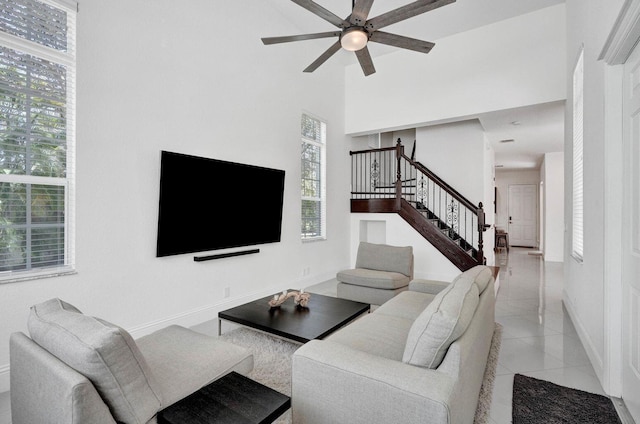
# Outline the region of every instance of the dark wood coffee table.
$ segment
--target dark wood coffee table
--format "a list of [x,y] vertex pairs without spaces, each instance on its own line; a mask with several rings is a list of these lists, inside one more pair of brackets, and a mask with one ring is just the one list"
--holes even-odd
[[314,339],[322,339],[370,310],[370,305],[345,299],[311,293],[310,300],[306,308],[299,307],[294,304],[292,299],[287,300],[284,304],[276,308],[270,308],[268,301],[274,297],[270,296],[220,312],[218,316],[219,324],[219,336],[221,332],[221,326],[222,320],[229,321],[297,342],[304,343]]

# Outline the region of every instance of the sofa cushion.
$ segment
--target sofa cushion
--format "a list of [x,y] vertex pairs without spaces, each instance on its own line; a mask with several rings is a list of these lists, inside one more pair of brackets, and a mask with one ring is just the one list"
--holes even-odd
[[409,332],[403,356],[403,362],[429,368],[437,368],[442,361],[449,346],[463,334],[471,321],[479,302],[479,292],[478,287],[471,279],[461,279],[439,293],[414,322]]
[[426,293],[406,291],[399,294],[376,309],[373,314],[381,314],[404,318],[413,321],[417,318],[434,299],[435,295]]
[[360,242],[357,255],[355,268],[364,268],[374,270],[395,272],[403,274],[409,277],[413,277],[413,250],[412,246],[403,247],[369,243],[365,242]]
[[411,278],[401,273],[380,271],[376,270],[358,268],[356,269],[351,269],[338,272],[336,277],[338,281],[354,285],[370,287],[378,289],[382,289],[391,290],[399,288],[407,287]]
[[28,328],[32,339],[59,359],[89,379],[93,384],[117,421],[124,423],[146,424],[162,406],[159,390],[147,365],[131,336],[124,330],[103,320],[85,315],[72,306],[58,299],[52,299],[32,307],[28,321]]
[[407,337],[413,321],[405,318],[385,315],[381,314],[371,313],[360,318],[327,337],[326,340],[344,345],[356,350],[362,351],[378,357],[382,357],[401,362]]

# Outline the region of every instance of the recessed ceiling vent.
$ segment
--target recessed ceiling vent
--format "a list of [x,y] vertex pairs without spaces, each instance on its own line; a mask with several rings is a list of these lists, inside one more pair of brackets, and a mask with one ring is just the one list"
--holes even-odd
[[505,139],[498,141],[501,143],[512,143],[516,141],[513,139]]

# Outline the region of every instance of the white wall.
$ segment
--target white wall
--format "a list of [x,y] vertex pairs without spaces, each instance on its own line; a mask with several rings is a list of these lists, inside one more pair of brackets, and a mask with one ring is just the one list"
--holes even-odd
[[[8,390],[9,333],[25,330],[30,305],[55,297],[63,298],[85,312],[119,324],[137,336],[169,323],[189,325],[216,318],[217,311],[250,296],[324,281],[349,264],[349,162],[344,127],[344,76],[342,68],[329,62],[313,74],[301,73],[309,45],[289,44],[284,48],[261,45],[260,36],[297,31],[265,2],[229,2],[194,0],[188,4],[166,0],[82,0],[78,17],[77,154],[77,275],[0,285],[0,392]],[[160,153],[162,149],[286,170],[282,242],[260,246],[259,254],[195,264],[191,255],[155,258]],[[326,119],[328,126],[327,241],[311,243],[300,242],[300,112],[307,111]],[[203,207],[211,207],[214,220],[216,207],[226,207],[226,199],[215,199],[215,181]],[[245,195],[234,207],[251,207],[251,191],[261,189],[259,180],[254,187],[239,188]],[[224,298],[224,287],[230,287],[230,298]],[[311,272],[303,277],[305,267]]]
[[346,133],[355,134],[399,128],[417,127],[425,124],[487,112],[566,99],[565,70],[565,4],[560,4],[483,27],[437,40],[435,48],[427,55],[400,49],[396,52],[375,59],[376,73],[364,79],[358,64],[348,66],[346,72]]
[[456,267],[443,255],[402,218],[396,213],[352,213],[351,218],[351,267],[355,266],[359,241],[366,241],[374,243],[383,243],[396,246],[412,246],[414,255],[414,277],[418,278],[445,281],[452,281],[461,271]]
[[[603,387],[608,390],[608,382],[604,380],[605,364],[605,299],[605,257],[604,230],[605,216],[603,203],[605,174],[604,169],[604,158],[606,153],[605,134],[605,64],[598,57],[623,4],[623,0],[604,2],[596,0],[567,0],[567,52],[566,65],[567,109],[565,129],[565,222],[567,227],[564,250],[565,268],[565,286],[563,299]],[[581,48],[584,48],[585,67],[584,74],[584,183],[584,253],[582,262],[572,257],[572,148],[572,129],[571,106],[573,102],[571,90],[573,70]]]
[[[416,128],[416,159],[448,183],[461,194],[477,205],[479,201],[484,201],[484,154],[485,141],[483,129],[478,120],[473,120],[455,123]],[[478,178],[469,178],[473,175]]]
[[544,241],[543,247],[544,261],[560,262],[564,262],[564,235],[565,231],[564,218],[564,152],[546,153],[540,170],[541,188],[543,191],[543,211],[542,234]]

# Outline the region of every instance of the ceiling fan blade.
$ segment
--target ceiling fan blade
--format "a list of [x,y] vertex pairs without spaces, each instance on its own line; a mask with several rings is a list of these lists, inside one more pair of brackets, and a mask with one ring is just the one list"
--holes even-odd
[[338,41],[328,49],[310,65],[303,71],[306,72],[312,72],[314,71],[327,60],[339,50],[341,49],[340,41]]
[[364,48],[355,52],[362,69],[365,75],[366,76],[370,75],[376,72],[375,68],[373,64],[371,56],[367,47],[365,46]]
[[357,0],[353,9],[352,13],[348,19],[352,25],[360,26],[364,26],[373,3],[373,0]]
[[325,20],[340,28],[344,28],[350,26],[349,22],[348,22],[334,14],[328,10],[311,0],[292,0],[293,2],[315,14]]
[[376,31],[370,36],[370,41],[411,50],[423,53],[429,53],[435,44],[431,42],[416,39],[380,31]]
[[290,36],[268,37],[264,37],[260,40],[266,45],[299,41],[314,39],[334,37],[335,36],[340,36],[341,31],[332,31],[334,32],[329,32],[306,34]]
[[457,0],[418,0],[406,5],[385,13],[369,20],[365,23],[365,28],[370,32],[380,29],[387,26],[418,15],[455,2]]

